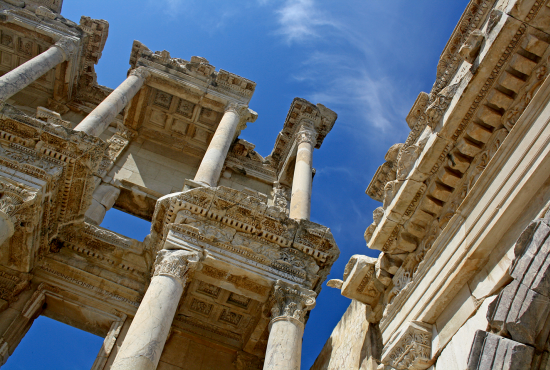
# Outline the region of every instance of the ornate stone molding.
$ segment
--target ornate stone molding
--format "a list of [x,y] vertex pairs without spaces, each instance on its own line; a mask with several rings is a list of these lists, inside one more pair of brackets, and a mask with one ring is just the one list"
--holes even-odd
[[305,316],[309,310],[313,309],[316,303],[316,293],[310,290],[302,288],[298,285],[292,285],[279,280],[275,284],[271,299],[273,305],[271,309],[272,321],[280,319],[285,319],[296,320],[303,324],[305,323]]
[[78,47],[76,42],[72,39],[68,37],[63,37],[55,43],[54,46],[58,48],[63,53],[64,57],[65,60],[69,60],[74,54],[76,51]]
[[139,68],[132,69],[129,74],[129,76],[135,76],[141,79],[146,80],[151,76],[151,73],[144,67],[137,67]]
[[195,269],[200,259],[199,253],[183,250],[162,250],[158,252],[155,263],[155,269],[152,277],[164,275],[170,276],[179,280],[184,285],[185,285],[188,274]]
[[419,322],[410,322],[402,331],[392,338],[383,350],[381,361],[385,365],[398,370],[423,370],[431,367],[431,355],[432,325]]
[[32,219],[36,215],[34,211],[35,202],[38,197],[38,193],[27,189],[21,184],[15,184],[0,176],[0,210],[9,217],[14,224],[23,222],[27,222]]

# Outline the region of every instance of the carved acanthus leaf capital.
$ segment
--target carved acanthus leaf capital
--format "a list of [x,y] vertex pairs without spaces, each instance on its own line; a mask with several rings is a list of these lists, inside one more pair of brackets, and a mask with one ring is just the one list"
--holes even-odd
[[310,290],[301,287],[297,285],[292,285],[279,280],[278,280],[274,287],[274,288],[271,298],[272,302],[271,315],[272,320],[283,317],[295,319],[304,324],[305,316],[309,310],[313,309],[316,303],[316,293]]
[[303,124],[298,131],[296,135],[296,141],[299,146],[302,142],[306,142],[314,146],[315,146],[317,140],[318,134],[317,132],[312,126]]
[[129,76],[135,76],[144,80],[145,80],[151,76],[151,73],[144,67],[137,67],[139,68],[132,69],[129,74]]
[[381,360],[383,364],[399,370],[403,369],[422,370],[429,368],[431,364],[432,325],[414,321],[408,323],[408,325],[384,347]]
[[78,47],[76,41],[68,37],[62,37],[61,39],[56,42],[54,46],[60,49],[64,56],[64,60],[69,60],[76,51]]
[[190,272],[192,272],[197,266],[200,259],[199,253],[185,250],[162,250],[158,252],[155,262],[155,268],[153,276],[158,276],[165,275],[173,277],[179,280],[184,286]]

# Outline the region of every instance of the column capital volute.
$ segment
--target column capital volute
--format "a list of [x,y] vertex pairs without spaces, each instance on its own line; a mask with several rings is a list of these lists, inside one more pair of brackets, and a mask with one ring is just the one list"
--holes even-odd
[[75,40],[68,37],[61,37],[53,46],[58,48],[63,54],[64,58],[64,60],[69,60],[71,57],[76,51],[78,47],[77,43]]
[[300,286],[291,284],[278,280],[274,286],[273,290],[270,297],[271,307],[271,322],[283,320],[296,321],[304,324],[307,312],[315,307],[317,294],[313,291]]
[[144,80],[146,80],[151,76],[151,72],[145,67],[141,66],[140,67],[133,69],[129,72],[129,76],[135,76]]
[[185,284],[190,273],[194,272],[201,260],[201,254],[198,252],[186,250],[167,250],[163,249],[158,252],[155,260],[153,277],[158,276],[169,276],[179,280],[181,284],[185,286]]

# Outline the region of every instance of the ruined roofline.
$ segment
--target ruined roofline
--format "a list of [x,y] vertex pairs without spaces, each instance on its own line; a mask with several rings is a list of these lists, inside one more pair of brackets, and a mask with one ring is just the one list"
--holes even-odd
[[319,103],[315,105],[305,99],[296,97],[293,101],[287,115],[282,129],[278,135],[270,157],[275,162],[273,167],[280,169],[292,148],[294,143],[296,134],[304,121],[309,122],[315,129],[318,134],[315,145],[316,150],[320,148],[326,136],[332,130],[337,118],[337,114],[330,109]]

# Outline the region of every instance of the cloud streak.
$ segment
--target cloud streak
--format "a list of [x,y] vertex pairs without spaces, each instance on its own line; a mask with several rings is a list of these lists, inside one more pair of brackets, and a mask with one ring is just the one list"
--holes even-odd
[[[302,42],[312,37],[319,37],[319,28],[336,25],[321,11],[317,8],[314,0],[287,0],[282,7],[276,11],[278,18],[279,28],[276,33],[282,35],[289,44],[295,42]],[[259,3],[267,3],[264,0]]]

